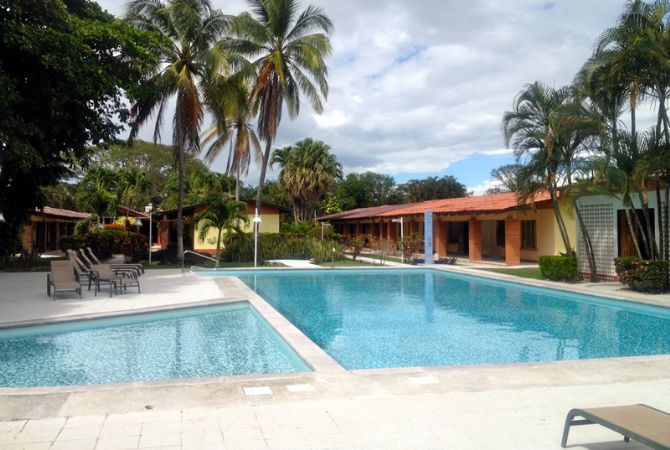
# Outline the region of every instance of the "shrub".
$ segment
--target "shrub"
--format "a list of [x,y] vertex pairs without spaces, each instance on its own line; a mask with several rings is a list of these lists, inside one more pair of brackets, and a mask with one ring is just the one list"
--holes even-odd
[[106,259],[117,253],[123,254],[134,262],[146,258],[148,250],[148,245],[146,237],[141,234],[127,231],[112,229],[94,230],[87,234],[78,236],[61,236],[60,246],[62,250],[71,249],[78,249],[90,246],[99,258]]
[[15,254],[10,254],[0,257],[0,269],[10,271],[15,271],[38,270],[48,269],[50,259],[42,259],[37,252],[29,252],[24,249],[20,252]]
[[[341,246],[337,241],[324,240],[288,234],[260,234],[258,245],[258,254],[259,260],[284,259],[313,259],[317,262],[330,261],[333,257],[333,248],[335,248],[335,259],[341,259],[343,255]],[[222,255],[222,260],[230,262],[242,262],[253,261],[253,237],[249,235],[238,235],[230,237],[225,243],[225,248]]]
[[644,260],[634,257],[621,257],[615,259],[615,268],[621,282],[636,291],[652,293],[660,293],[668,291],[668,278],[670,271],[670,261],[660,260]]
[[572,282],[576,281],[580,278],[580,274],[576,257],[566,256],[540,256],[539,261],[540,271],[545,278],[555,281],[565,281]]
[[345,244],[350,248],[351,253],[352,252],[354,262],[359,255],[364,246],[364,241],[361,237],[356,237],[351,239]]

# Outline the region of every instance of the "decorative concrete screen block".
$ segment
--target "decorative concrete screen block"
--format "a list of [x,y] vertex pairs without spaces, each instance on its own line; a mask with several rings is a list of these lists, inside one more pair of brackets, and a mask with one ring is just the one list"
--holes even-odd
[[[594,249],[597,270],[599,275],[615,275],[614,259],[618,253],[616,225],[616,213],[613,200],[603,200],[596,202],[580,202],[579,206]],[[584,273],[589,273],[589,268],[587,256],[581,229],[577,223],[577,252],[580,266],[580,270]]]

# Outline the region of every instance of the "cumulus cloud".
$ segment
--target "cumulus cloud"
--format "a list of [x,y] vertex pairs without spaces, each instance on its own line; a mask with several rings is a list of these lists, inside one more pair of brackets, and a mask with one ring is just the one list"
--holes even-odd
[[[515,95],[526,84],[538,80],[557,86],[569,83],[591,51],[593,42],[604,29],[614,24],[624,5],[623,0],[545,2],[532,0],[472,0],[467,2],[448,0],[425,0],[410,2],[403,0],[338,0],[312,0],[311,3],[322,7],[335,24],[329,79],[330,93],[323,115],[315,115],[304,100],[299,118],[293,122],[284,116],[276,143],[277,147],[291,144],[306,136],[322,139],[330,145],[347,172],[373,169],[385,173],[445,173],[454,162],[463,160],[476,153],[487,155],[506,155],[500,128],[502,113],[511,107]],[[232,14],[245,10],[244,2],[213,0],[214,5]],[[114,0],[101,0],[102,5],[115,14],[122,14],[122,3]],[[480,174],[481,190],[488,187],[488,170]],[[258,171],[251,169],[248,182],[255,183]],[[214,168],[221,170],[224,160],[214,162]],[[140,134],[150,139],[150,126]],[[169,129],[162,135],[169,140]]]

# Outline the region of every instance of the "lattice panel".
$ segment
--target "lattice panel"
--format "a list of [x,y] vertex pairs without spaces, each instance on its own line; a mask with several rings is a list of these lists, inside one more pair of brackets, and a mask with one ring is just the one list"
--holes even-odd
[[[594,249],[597,270],[599,275],[615,275],[614,259],[617,255],[618,249],[616,231],[616,212],[612,203],[580,204],[580,209]],[[580,268],[583,273],[589,273],[589,267],[582,234],[578,222],[577,225],[577,252],[579,260]]]

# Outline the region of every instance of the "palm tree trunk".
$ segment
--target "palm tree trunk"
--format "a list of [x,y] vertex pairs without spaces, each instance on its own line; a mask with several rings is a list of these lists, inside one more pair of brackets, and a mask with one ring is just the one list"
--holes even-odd
[[184,149],[180,146],[177,150],[178,180],[178,195],[177,218],[177,256],[180,261],[183,261],[184,257],[183,227],[183,202],[184,180]]
[[218,228],[217,238],[216,249],[216,257],[217,261],[220,261],[221,249],[221,240],[222,228]]
[[575,201],[575,212],[578,219],[579,224],[582,237],[584,241],[590,273],[590,281],[597,282],[598,278],[597,269],[594,252],[590,235],[587,228],[580,210],[578,206]]
[[[648,204],[644,200],[644,196],[642,192],[638,192],[638,196],[642,206],[647,236],[648,245],[649,251],[649,258],[655,261],[658,251],[655,236],[652,229],[652,224],[649,218],[649,211]],[[643,188],[646,189],[646,186]]]
[[657,204],[656,208],[659,239],[658,242],[658,259],[663,259],[666,237],[664,234],[663,217],[662,197],[661,197],[659,181],[657,178],[655,185],[655,189]]
[[564,245],[568,256],[575,256],[567,231],[558,202],[555,189],[553,187],[550,191],[550,195],[553,209],[554,213]]
[[236,180],[235,191],[235,201],[240,201],[240,167],[238,163],[235,180]]
[[631,208],[624,203],[624,208],[626,219],[633,242],[637,253],[639,258],[642,259],[642,254],[637,237],[635,230],[633,219],[631,212]]
[[665,191],[665,199],[664,222],[664,231],[666,239],[665,242],[664,257],[665,261],[670,259],[670,215],[670,186],[666,184]]
[[267,167],[271,151],[272,141],[268,140],[266,143],[266,148],[262,160],[262,164],[259,181],[257,189],[256,203],[256,207],[257,211],[261,211],[262,195],[262,191],[266,175]]

